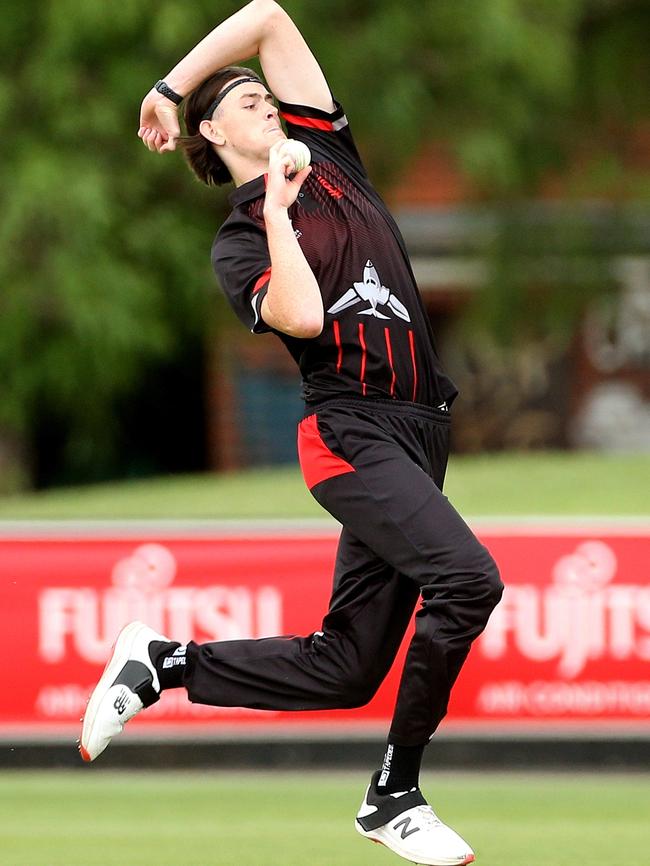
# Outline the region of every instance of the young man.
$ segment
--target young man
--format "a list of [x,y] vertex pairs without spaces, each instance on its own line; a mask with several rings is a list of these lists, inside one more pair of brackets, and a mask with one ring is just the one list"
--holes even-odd
[[[307,637],[233,641],[183,647],[137,622],[124,628],[88,706],[81,739],[82,757],[93,761],[132,716],[158,699],[163,688],[184,687],[191,702],[280,710],[346,709],[368,702],[387,673],[416,606],[421,599],[381,768],[373,775],[355,822],[356,830],[409,860],[432,866],[471,863],[472,848],[436,817],[417,786],[423,750],[445,714],[450,691],[474,639],[482,630],[503,589],[494,562],[441,492],[448,454],[449,408],[457,392],[441,368],[400,232],[366,175],[341,107],[334,101],[320,67],[288,15],[272,0],[254,0],[211,32],[144,98],[139,135],[150,151],[173,151],[180,136],[175,104],[186,98],[185,119],[189,136],[181,140],[192,169],[207,184],[234,180],[233,209],[214,241],[213,263],[220,282],[239,318],[254,332],[274,331],[300,366],[306,410],[299,428],[299,457],[306,483],[317,500],[342,524],[331,603],[320,629]],[[279,118],[286,122],[289,136],[309,146],[313,164],[297,172]],[[256,54],[279,109],[263,81],[251,70],[227,65]]]

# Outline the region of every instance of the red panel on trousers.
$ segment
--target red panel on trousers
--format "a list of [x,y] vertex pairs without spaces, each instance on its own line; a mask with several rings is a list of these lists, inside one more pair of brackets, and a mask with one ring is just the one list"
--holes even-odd
[[298,429],[298,451],[300,464],[306,485],[310,490],[317,484],[327,479],[343,474],[355,471],[348,462],[334,454],[327,446],[323,440],[318,429],[316,415],[310,415],[301,422]]

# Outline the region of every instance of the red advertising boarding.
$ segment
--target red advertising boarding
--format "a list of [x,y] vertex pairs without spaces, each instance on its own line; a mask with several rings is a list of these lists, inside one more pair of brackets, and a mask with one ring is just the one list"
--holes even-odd
[[[336,530],[328,528],[190,529],[38,528],[30,530],[5,528],[0,536],[0,633],[12,664],[2,664],[3,687],[0,691],[0,737],[41,739],[76,735],[89,691],[99,676],[120,626],[136,618],[181,642],[227,640],[283,634],[307,634],[318,629],[327,604],[336,545]],[[484,634],[477,641],[455,687],[445,732],[583,730],[650,731],[650,521],[624,525],[613,522],[576,526],[554,522],[539,526],[475,524],[475,529],[500,566],[507,589]],[[128,727],[134,736],[231,736],[307,734],[312,736],[385,732],[391,716],[404,648],[386,681],[370,705],[351,711],[282,713],[190,705],[183,690],[170,691]]]

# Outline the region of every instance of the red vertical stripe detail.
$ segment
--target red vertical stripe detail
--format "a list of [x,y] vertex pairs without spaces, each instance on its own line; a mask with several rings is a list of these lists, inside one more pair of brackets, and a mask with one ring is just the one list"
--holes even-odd
[[417,368],[415,351],[414,334],[413,330],[409,330],[409,341],[412,361],[413,369],[413,390],[412,399],[414,403],[416,400],[418,377],[417,376]]
[[359,335],[359,339],[362,350],[362,355],[360,375],[360,380],[362,387],[362,393],[364,397],[366,394],[365,374],[366,370],[367,348],[365,341],[364,330],[364,323],[359,323],[358,329]]
[[389,329],[385,327],[385,336],[388,358],[392,374],[392,379],[391,384],[390,395],[394,396],[395,391],[396,379],[396,373],[393,364],[393,359],[392,348]]
[[343,357],[343,352],[340,334],[340,328],[338,320],[333,320],[333,328],[335,340],[338,349],[337,364],[336,370],[337,374],[340,373],[342,365]]

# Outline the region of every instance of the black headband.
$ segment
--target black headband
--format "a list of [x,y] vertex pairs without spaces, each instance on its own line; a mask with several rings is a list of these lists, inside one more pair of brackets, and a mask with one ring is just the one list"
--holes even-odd
[[264,84],[259,78],[253,77],[247,77],[245,78],[240,78],[229,84],[222,90],[219,93],[203,116],[201,120],[210,120],[214,112],[223,99],[232,89],[241,84],[252,82],[259,84]]

